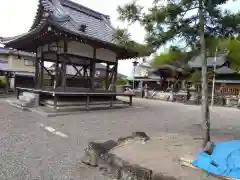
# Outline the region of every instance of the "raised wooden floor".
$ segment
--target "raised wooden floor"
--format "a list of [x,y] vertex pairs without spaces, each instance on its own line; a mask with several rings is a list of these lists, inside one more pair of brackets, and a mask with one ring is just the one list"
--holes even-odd
[[73,107],[79,106],[84,107],[87,109],[91,108],[93,106],[98,106],[100,105],[111,108],[115,105],[123,103],[123,102],[117,101],[116,96],[125,96],[129,97],[129,102],[124,102],[127,104],[130,106],[132,105],[132,97],[135,95],[131,93],[118,93],[111,91],[107,91],[103,89],[95,89],[94,91],[86,88],[78,88],[72,87],[62,88],[60,87],[55,89],[55,91],[52,87],[38,88],[30,88],[18,87],[16,88],[17,92],[17,98],[19,98],[20,93],[23,92],[29,92],[37,94],[39,94],[39,105],[42,105],[56,109],[61,109],[65,107],[68,108],[72,106]]

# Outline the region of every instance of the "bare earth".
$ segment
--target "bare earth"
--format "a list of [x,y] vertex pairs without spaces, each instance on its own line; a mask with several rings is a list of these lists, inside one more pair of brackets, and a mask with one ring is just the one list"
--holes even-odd
[[[192,146],[188,137],[201,137],[201,133],[200,106],[191,106],[154,100],[134,99],[134,103],[135,107],[127,109],[103,111],[85,112],[81,112],[77,115],[72,115],[49,118],[30,112],[23,112],[7,104],[3,98],[0,101],[0,180],[79,180],[105,180],[108,178],[102,176],[94,169],[89,168],[81,164],[80,160],[83,154],[85,148],[90,140],[107,140],[111,139],[115,140],[120,137],[129,135],[134,131],[144,131],[151,137],[156,138],[153,142],[149,142],[151,149],[143,148],[141,163],[148,164],[159,170],[164,169],[169,175],[178,176],[189,178],[191,173],[195,170],[191,169],[187,170],[190,175],[174,169],[179,165],[172,165],[173,169],[171,171],[171,165],[167,167],[167,158],[176,163],[174,158],[181,154],[180,149],[185,154],[187,150],[183,149]],[[233,139],[240,139],[240,123],[239,119],[240,115],[240,110],[227,108],[216,108],[211,109],[212,136],[218,140]],[[183,140],[157,140],[158,137],[167,136],[172,133],[173,135]],[[155,155],[144,153],[147,151],[154,151],[158,156],[159,160],[155,161]],[[133,157],[138,155],[133,147],[128,147]],[[58,132],[64,133],[66,137],[61,136],[58,134],[51,132],[51,128]],[[167,151],[175,156],[169,159]],[[198,145],[201,140],[195,140],[194,144]],[[147,157],[152,160],[148,162],[143,159]],[[154,143],[155,140],[162,143]]]
[[[120,146],[113,149],[112,152],[123,159],[133,164],[137,164],[149,169],[151,169],[156,173],[160,173],[167,177],[172,177],[179,180],[200,180],[207,175],[205,173],[188,167],[181,166],[179,159],[181,157],[188,159],[194,159],[197,153],[200,149],[201,139],[198,137],[193,137],[186,135],[179,136],[179,134],[169,133],[165,133],[158,137],[152,137],[149,141],[144,144],[138,142],[134,142],[126,143]],[[206,179],[214,179],[214,177],[209,177]]]

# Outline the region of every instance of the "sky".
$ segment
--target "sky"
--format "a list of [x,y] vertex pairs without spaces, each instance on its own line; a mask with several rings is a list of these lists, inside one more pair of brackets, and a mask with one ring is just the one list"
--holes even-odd
[[[5,1],[1,0],[0,3],[1,7],[0,16],[0,37],[9,37],[17,35],[28,31],[33,21],[36,14],[38,2],[40,0],[7,0]],[[132,39],[140,43],[144,41],[145,32],[143,28],[137,23],[129,26],[127,23],[122,22],[118,20],[118,14],[116,10],[118,6],[133,1],[131,0],[88,0],[73,0],[83,5],[100,12],[110,16],[113,26],[123,28],[128,28],[130,33],[131,33]],[[119,63],[119,67],[118,71],[126,75],[130,75],[132,72],[132,61],[123,61]],[[240,0],[233,2],[229,2],[224,8],[235,12],[240,10]],[[138,4],[142,5],[147,8],[151,6],[151,0],[137,0]],[[164,51],[162,47],[160,51]]]

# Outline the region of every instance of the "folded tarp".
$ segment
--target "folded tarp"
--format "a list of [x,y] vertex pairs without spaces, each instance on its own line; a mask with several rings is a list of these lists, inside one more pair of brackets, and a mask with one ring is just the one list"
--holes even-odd
[[218,176],[221,176],[233,178],[239,178],[240,180],[240,140],[233,140],[235,141],[220,142],[215,144],[215,146],[212,155],[208,155],[207,153],[203,152],[202,152],[198,155],[197,159],[192,162],[192,165],[196,167],[204,170],[208,172],[209,173],[214,174]]

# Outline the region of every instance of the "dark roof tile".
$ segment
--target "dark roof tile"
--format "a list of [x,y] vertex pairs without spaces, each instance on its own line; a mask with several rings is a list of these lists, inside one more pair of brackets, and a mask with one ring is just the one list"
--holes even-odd
[[[198,56],[196,57],[188,63],[191,68],[201,68],[202,62],[201,58],[202,57]],[[220,56],[216,58],[216,66],[219,67],[226,63],[227,59],[225,55],[221,56]],[[213,67],[215,63],[215,57],[207,57],[207,66],[209,67]]]
[[226,66],[223,66],[223,67],[216,69],[216,73],[220,75],[220,74],[224,75],[222,74],[231,74],[235,73],[235,71]]
[[[109,42],[113,42],[113,35],[115,31],[109,21],[107,20],[106,15],[96,12],[78,4],[74,3],[75,6],[70,6],[70,1],[65,1],[63,8],[65,12],[69,15],[70,19],[71,20],[63,22],[62,21],[61,26],[68,30],[73,31],[73,32],[94,38],[104,41]],[[86,25],[86,31],[84,32],[80,31],[80,29],[79,29],[82,24]],[[65,5],[66,3],[67,5],[66,7]]]

